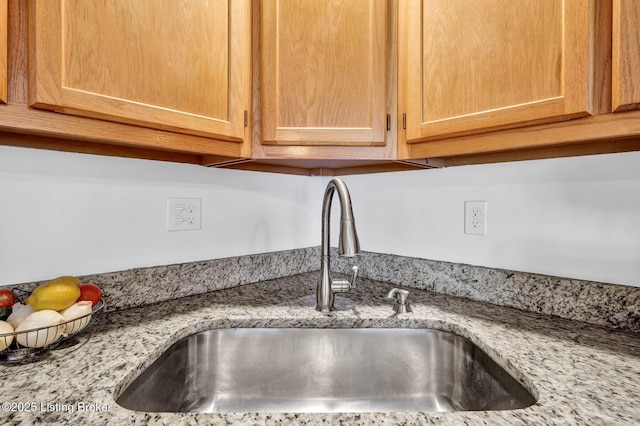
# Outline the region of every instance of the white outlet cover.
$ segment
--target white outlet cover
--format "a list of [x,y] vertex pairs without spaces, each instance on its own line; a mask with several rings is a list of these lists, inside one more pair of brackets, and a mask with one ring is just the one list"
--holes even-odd
[[197,230],[201,229],[201,199],[197,198],[167,198],[167,231],[176,231]]
[[464,232],[465,234],[478,235],[486,235],[486,223],[487,201],[465,201]]

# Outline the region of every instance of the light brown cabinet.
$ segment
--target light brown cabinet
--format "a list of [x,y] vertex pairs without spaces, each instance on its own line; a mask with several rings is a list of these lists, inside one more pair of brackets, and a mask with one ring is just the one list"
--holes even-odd
[[[306,174],[347,174],[635,150],[640,149],[640,102],[637,72],[640,63],[639,4],[633,0],[447,0],[201,0],[156,0],[152,2],[65,0],[0,0],[0,23],[8,23],[8,37],[0,31],[0,103],[4,97],[0,119],[0,144],[175,161],[232,168]],[[8,62],[2,66],[3,43],[8,46]]]
[[178,132],[228,140],[242,143],[245,136],[245,124],[250,106],[251,59],[250,44],[250,4],[248,0],[211,0],[192,2],[169,0],[134,2],[123,0],[100,2],[77,0],[38,0],[29,2],[32,41],[30,45],[30,103],[32,107],[103,119]]
[[617,112],[631,110],[640,108],[640,3],[636,0],[614,0],[613,7],[612,70],[612,109]]
[[266,0],[255,3],[254,13],[259,13],[260,71],[259,90],[261,146],[254,145],[254,157],[285,157],[290,147],[307,147],[306,152],[317,158],[334,159],[395,158],[395,144],[390,150],[388,138],[389,64],[391,27],[389,2],[350,0],[337,1],[315,0],[296,1],[286,0]]
[[442,138],[483,132],[496,129],[563,120],[591,114],[592,84],[590,76],[590,34],[593,24],[589,0],[480,0],[471,2],[464,0],[400,0],[399,34],[401,92],[404,96],[401,107],[406,115],[406,138],[408,142]]
[[8,79],[7,42],[8,30],[8,5],[7,0],[0,0],[0,103],[6,103],[8,95],[8,87],[7,83]]

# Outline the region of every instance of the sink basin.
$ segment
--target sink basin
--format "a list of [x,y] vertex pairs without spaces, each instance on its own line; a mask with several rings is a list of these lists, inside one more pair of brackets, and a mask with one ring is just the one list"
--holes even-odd
[[534,397],[519,383],[469,340],[451,333],[429,329],[375,328],[329,329],[295,328],[245,328],[241,329],[220,329],[201,332],[179,340],[137,378],[117,399],[118,404],[129,409],[150,412],[314,412],[409,412],[432,411],[500,410],[524,408],[535,403]]

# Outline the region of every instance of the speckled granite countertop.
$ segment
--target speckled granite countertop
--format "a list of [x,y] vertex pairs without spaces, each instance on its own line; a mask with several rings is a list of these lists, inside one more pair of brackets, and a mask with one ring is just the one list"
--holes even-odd
[[[637,424],[640,418],[640,335],[585,324],[414,289],[411,293],[413,313],[394,317],[390,302],[383,297],[392,286],[363,278],[358,289],[343,295],[356,302],[354,307],[327,317],[304,303],[314,292],[319,273],[313,272],[209,293],[101,315],[91,334],[85,333],[75,337],[75,344],[52,351],[40,361],[22,366],[0,366],[2,381],[2,402],[17,403],[2,405],[1,424],[133,424],[170,425],[207,424],[339,424],[554,425]],[[519,380],[537,397],[538,403],[523,410],[486,412],[412,413],[291,414],[286,413],[190,414],[134,412],[117,406],[114,399],[138,374],[179,338],[208,328],[257,327],[424,327],[451,331],[470,339]]]

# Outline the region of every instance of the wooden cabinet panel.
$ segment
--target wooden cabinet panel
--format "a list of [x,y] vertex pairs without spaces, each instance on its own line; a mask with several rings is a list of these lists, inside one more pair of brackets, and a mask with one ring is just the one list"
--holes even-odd
[[313,0],[298,1],[288,0],[266,0],[261,2],[261,95],[262,143],[288,145],[342,145],[373,146],[385,144],[387,121],[386,89],[387,85],[387,1],[343,0],[339,1]]
[[612,97],[612,109],[617,112],[640,108],[640,2],[636,0],[614,0],[613,6],[612,73],[612,82],[613,86]]
[[607,112],[640,109],[639,57],[640,2],[633,0],[520,0],[190,0],[0,0],[0,104],[0,140],[0,144],[194,163],[233,168],[322,175],[550,157],[636,150],[640,140],[640,110],[613,115]]
[[75,0],[32,0],[30,4],[30,29],[33,43],[30,43],[30,104],[35,107],[174,131],[237,141],[244,140],[245,112],[250,109],[251,55],[250,48],[251,26],[249,0],[226,0],[186,1],[166,0],[144,1],[117,0],[101,1]]
[[6,103],[8,98],[8,87],[7,83],[8,79],[8,67],[7,56],[8,36],[7,32],[8,26],[8,4],[7,0],[0,0],[0,103]]
[[400,0],[399,33],[399,79],[400,113],[406,113],[406,139],[408,143],[457,136],[522,125],[556,121],[589,115],[592,109],[590,51],[594,10],[594,3],[589,0],[477,0],[472,2],[465,0]]

